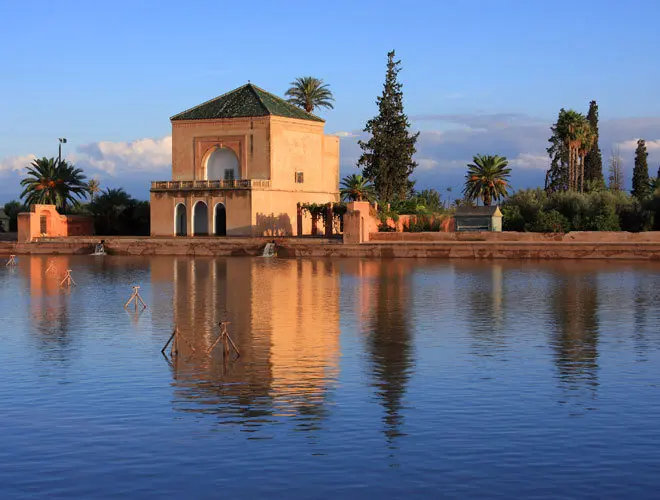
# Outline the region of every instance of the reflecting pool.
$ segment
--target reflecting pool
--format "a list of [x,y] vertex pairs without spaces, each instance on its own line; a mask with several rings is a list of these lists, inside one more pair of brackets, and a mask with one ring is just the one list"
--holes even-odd
[[[295,260],[244,258],[22,256],[16,268],[0,268],[0,373],[0,497],[164,498],[252,498],[286,494],[288,498],[455,497],[656,497],[660,482],[660,263],[469,261],[419,260]],[[241,355],[226,357],[214,344],[223,320]],[[136,284],[149,308],[141,312],[123,308]],[[170,359],[159,352],[177,326],[179,355]],[[69,268],[78,286],[61,289],[60,280]]]

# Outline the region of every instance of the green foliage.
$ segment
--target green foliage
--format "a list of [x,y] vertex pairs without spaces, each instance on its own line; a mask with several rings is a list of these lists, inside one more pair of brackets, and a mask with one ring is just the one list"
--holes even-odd
[[382,95],[377,98],[379,114],[367,122],[364,131],[370,134],[369,141],[357,141],[363,152],[356,165],[363,169],[363,175],[374,183],[378,200],[383,204],[405,199],[413,187],[409,178],[418,164],[412,159],[416,151],[415,146],[419,133],[412,134],[408,131],[410,124],[403,108],[402,84],[398,82],[397,77],[400,70],[400,61],[395,61],[395,52],[388,52],[387,70]]
[[117,189],[107,189],[92,202],[84,208],[95,217],[95,232],[100,235],[148,235],[150,226],[150,204],[146,201],[138,201],[133,198],[121,188]]
[[531,226],[534,232],[563,233],[570,231],[570,223],[566,217],[556,210],[542,211],[538,213],[536,218]]
[[436,232],[440,231],[441,225],[441,221],[440,219],[425,215],[418,215],[412,220],[408,222],[410,223],[404,225],[403,230],[405,232],[427,232],[432,231]]
[[[551,144],[547,151],[551,159],[551,165],[546,175],[546,190],[553,192],[565,190],[584,191],[585,171],[585,158],[588,152],[592,150],[594,144],[597,140],[596,132],[592,128],[589,121],[582,114],[572,110],[567,111],[561,108],[557,121],[551,128],[552,135],[549,140]],[[597,108],[596,110],[596,122],[597,120]]]
[[443,210],[440,193],[434,189],[425,189],[415,195],[418,207],[418,213],[421,206],[426,212],[433,213],[437,213]]
[[466,198],[474,201],[478,200],[482,200],[485,206],[489,206],[492,201],[498,201],[503,198],[508,194],[508,182],[511,170],[508,166],[508,160],[504,157],[496,156],[486,156],[478,155],[473,157],[473,163],[468,165],[468,170],[466,176],[465,185],[463,193]]
[[374,186],[360,174],[352,174],[343,178],[340,185],[340,194],[343,201],[373,201],[375,198]]
[[38,204],[54,204],[61,213],[66,213],[70,207],[78,205],[80,200],[88,194],[88,186],[86,178],[81,169],[76,168],[65,161],[54,158],[35,159],[28,168],[26,177],[20,183],[24,188],[20,196],[27,206]]
[[602,155],[598,143],[599,139],[598,116],[598,105],[594,99],[590,104],[587,117],[593,136],[593,142],[591,148],[587,153],[584,162],[584,169],[585,191],[589,191],[602,185],[604,186],[604,181],[602,159]]
[[622,192],[596,191],[588,193],[562,192],[547,194],[541,190],[533,190],[519,191],[511,196],[502,204],[503,222],[503,230],[514,231],[555,232],[558,227],[563,231],[616,231],[620,230],[636,232],[651,229],[654,207],[645,207],[636,199]]
[[4,205],[4,211],[6,215],[10,218],[9,227],[9,232],[17,232],[17,218],[19,213],[28,211],[28,207],[27,207],[18,201],[12,200]]
[[310,113],[315,109],[321,107],[333,109],[333,104],[334,98],[328,84],[324,84],[323,80],[309,76],[296,78],[291,84],[291,87],[286,91],[285,95],[289,97],[288,101]]
[[641,201],[643,201],[649,197],[651,193],[649,181],[649,175],[647,159],[648,153],[644,139],[639,139],[637,143],[637,147],[635,152],[635,156],[632,181],[632,189],[631,194]]

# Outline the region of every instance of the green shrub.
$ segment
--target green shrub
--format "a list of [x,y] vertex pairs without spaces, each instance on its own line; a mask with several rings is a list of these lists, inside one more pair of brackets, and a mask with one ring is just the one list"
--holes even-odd
[[555,209],[546,212],[542,211],[538,212],[535,222],[530,226],[530,230],[537,232],[558,233],[564,233],[570,231],[570,223],[568,219]]

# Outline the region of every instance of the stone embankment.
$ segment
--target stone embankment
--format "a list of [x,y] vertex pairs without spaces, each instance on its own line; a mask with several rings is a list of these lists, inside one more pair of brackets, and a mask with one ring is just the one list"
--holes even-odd
[[208,237],[186,238],[87,237],[45,238],[29,243],[14,243],[0,242],[0,255],[17,254],[91,254],[97,245],[102,239],[107,253],[117,255],[246,256],[260,256],[267,242],[275,241],[278,257],[312,257],[419,258],[508,259],[585,259],[660,260],[660,232],[634,233],[575,232],[566,234],[508,233],[384,233],[372,234],[371,242],[351,245],[342,244],[341,240],[308,238],[216,238]]

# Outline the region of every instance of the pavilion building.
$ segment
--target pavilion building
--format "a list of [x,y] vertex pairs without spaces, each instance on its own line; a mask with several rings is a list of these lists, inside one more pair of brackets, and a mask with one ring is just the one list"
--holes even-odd
[[309,233],[311,225],[307,218],[302,226],[298,222],[299,204],[310,203],[324,204],[339,201],[339,137],[325,134],[323,120],[252,84],[247,84],[232,91],[171,117],[172,131],[172,180],[151,182],[151,236],[292,236]]

